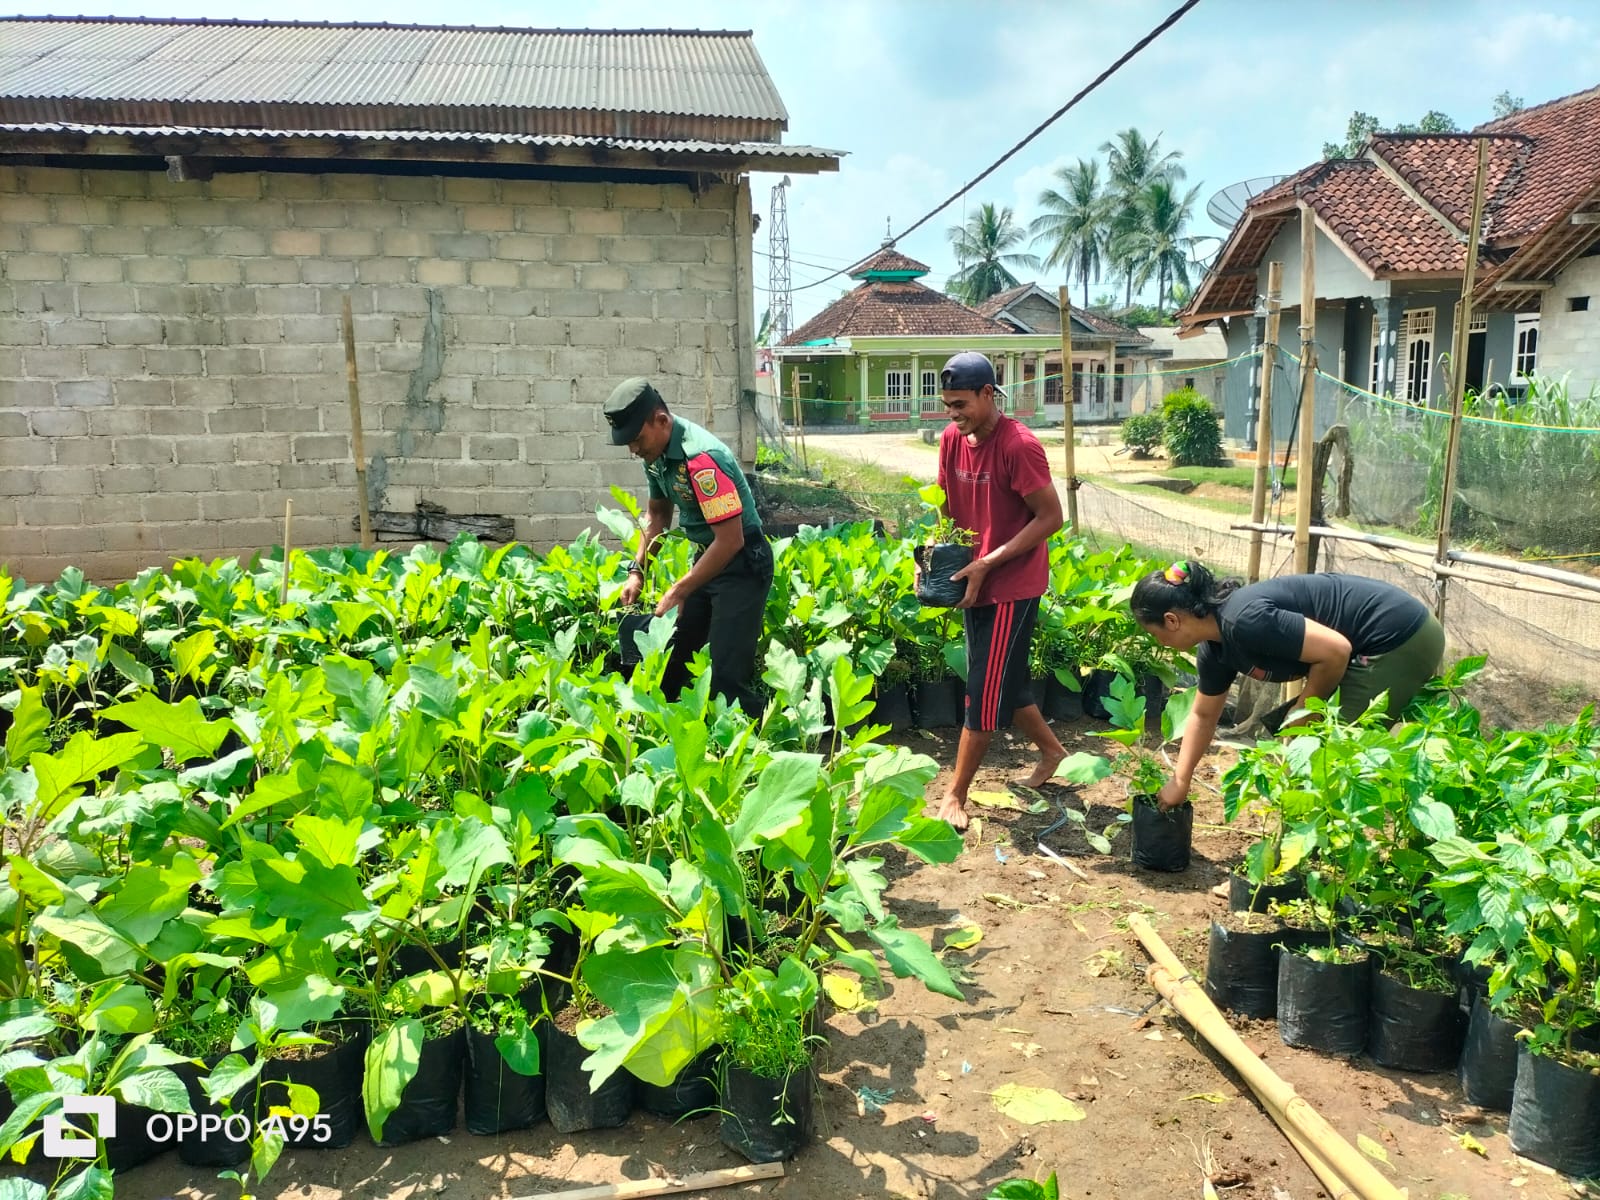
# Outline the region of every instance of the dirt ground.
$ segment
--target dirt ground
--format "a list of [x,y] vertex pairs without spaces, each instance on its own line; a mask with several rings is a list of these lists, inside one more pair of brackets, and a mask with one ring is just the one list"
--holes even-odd
[[[980,807],[963,856],[941,867],[891,863],[891,905],[902,921],[942,944],[945,933],[970,922],[982,928],[982,940],[965,952],[944,951],[967,996],[963,1004],[893,979],[871,1009],[831,1014],[822,1062],[816,1142],[791,1163],[786,1179],[704,1194],[710,1196],[976,1198],[1004,1178],[1059,1173],[1063,1196],[1079,1200],[1198,1197],[1208,1168],[1224,1200],[1309,1200],[1326,1195],[1251,1095],[1176,1015],[1158,1005],[1143,1029],[1133,1020],[1156,996],[1141,975],[1146,956],[1124,924],[1129,913],[1144,912],[1193,972],[1204,970],[1208,921],[1226,906],[1209,894],[1241,852],[1247,834],[1221,826],[1220,801],[1200,786],[1193,864],[1179,876],[1134,871],[1125,836],[1114,840],[1111,858],[1094,854],[1070,826],[1045,839],[1087,874],[1087,882],[1036,851],[1037,839],[1058,812]],[[719,1144],[714,1117],[671,1124],[637,1113],[623,1129],[564,1137],[545,1125],[499,1137],[453,1136],[389,1150],[361,1141],[347,1151],[287,1153],[258,1195],[263,1200],[501,1200],[593,1183],[681,1174],[738,1165],[742,1160]],[[1352,1143],[1363,1134],[1387,1153],[1383,1171],[1414,1200],[1549,1200],[1576,1194],[1569,1182],[1511,1154],[1504,1117],[1467,1108],[1452,1075],[1411,1076],[1284,1047],[1271,1021],[1235,1024],[1248,1042]],[[169,1156],[118,1178],[118,1200],[232,1200],[237,1188]],[[1082,1107],[1079,1122],[1024,1125],[997,1112],[991,1093],[1006,1084],[1053,1088]],[[1025,745],[1000,738],[974,790],[998,793],[1028,765]],[[1051,804],[1088,804],[1094,827],[1113,821],[1123,793],[1114,778],[1081,793],[1048,788]],[[896,737],[948,766],[954,756],[954,730]],[[1058,727],[1069,749],[1105,750],[1081,722]],[[858,1102],[864,1086],[884,1101],[878,1110]],[[1459,1144],[1466,1132],[1483,1147],[1482,1157]],[[929,791],[936,801],[947,773]]]

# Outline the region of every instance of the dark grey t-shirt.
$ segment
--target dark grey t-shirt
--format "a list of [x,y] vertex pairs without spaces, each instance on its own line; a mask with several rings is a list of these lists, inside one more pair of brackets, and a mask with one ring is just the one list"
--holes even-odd
[[1338,574],[1288,575],[1241,588],[1225,600],[1217,612],[1222,641],[1201,643],[1196,655],[1200,693],[1207,695],[1226,694],[1239,672],[1271,683],[1306,677],[1309,667],[1301,661],[1307,618],[1339,632],[1351,642],[1353,659],[1392,651],[1413,635],[1426,621],[1429,612],[1421,602],[1396,587],[1362,577]]

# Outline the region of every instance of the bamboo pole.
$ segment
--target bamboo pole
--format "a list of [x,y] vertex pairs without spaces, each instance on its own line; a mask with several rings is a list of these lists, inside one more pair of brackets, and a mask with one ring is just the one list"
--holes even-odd
[[[809,472],[808,454],[805,439],[803,408],[802,399],[800,395],[799,372],[797,366],[794,372],[794,382],[793,386],[797,431],[796,437],[799,459],[803,470]],[[780,396],[781,394],[781,376],[780,378]]]
[[784,1163],[757,1164],[702,1172],[676,1178],[632,1180],[576,1188],[515,1198],[515,1200],[618,1200],[622,1198],[651,1197],[712,1189],[783,1177],[785,1173]]
[[352,450],[357,481],[360,542],[363,549],[372,549],[373,540],[367,483],[367,461],[364,450],[364,440],[359,395],[351,300],[347,293],[343,298],[343,329],[347,374],[347,385],[352,431]]
[[1238,1037],[1198,984],[1142,915],[1133,914],[1128,924],[1154,960],[1146,977],[1205,1040],[1227,1060],[1260,1099],[1312,1169],[1336,1197],[1352,1200],[1401,1200],[1402,1193],[1334,1129],[1293,1087],[1271,1070]]
[[1525,563],[1513,563],[1468,551],[1450,550],[1447,556],[1450,561],[1492,568],[1555,582],[1574,588],[1600,593],[1600,580]]
[[292,514],[293,502],[291,497],[285,500],[282,577],[280,591],[280,606],[286,604],[289,585],[292,538]]
[[[1272,389],[1281,321],[1282,262],[1269,262],[1266,308],[1266,327],[1261,354],[1262,375],[1256,436],[1257,456],[1253,483],[1251,521],[1259,524],[1265,520],[1269,478],[1274,452],[1272,421]],[[1251,538],[1248,562],[1248,583],[1259,581],[1262,540],[1261,531],[1254,531]]]
[[[1484,205],[1487,168],[1487,139],[1480,137],[1477,141],[1477,165],[1461,297],[1457,307],[1451,358],[1451,415],[1439,517],[1436,562],[1442,566],[1448,563],[1452,523],[1452,513],[1458,468],[1470,323]],[[1441,576],[1437,584],[1436,615],[1442,623],[1445,613],[1448,576]]]
[[1078,491],[1080,484],[1075,472],[1075,420],[1072,381],[1072,342],[1070,321],[1071,303],[1068,288],[1064,284],[1058,288],[1058,302],[1061,330],[1062,356],[1062,393],[1064,412],[1064,461],[1066,480],[1068,530],[1074,534],[1080,533],[1078,502]]
[[1296,573],[1308,573],[1310,568],[1310,531],[1313,490],[1309,482],[1313,455],[1316,364],[1315,327],[1315,244],[1316,226],[1309,206],[1301,200],[1299,207],[1302,238],[1301,245],[1301,292],[1300,305],[1301,363],[1301,384],[1298,446],[1295,458],[1297,474],[1297,493],[1295,551]]

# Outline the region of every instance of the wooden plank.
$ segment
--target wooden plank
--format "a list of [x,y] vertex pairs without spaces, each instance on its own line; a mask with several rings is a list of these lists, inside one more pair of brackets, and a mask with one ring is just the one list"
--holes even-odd
[[619,1200],[623,1198],[652,1197],[719,1188],[785,1176],[785,1165],[781,1162],[737,1167],[697,1173],[676,1178],[632,1180],[515,1197],[514,1200]]

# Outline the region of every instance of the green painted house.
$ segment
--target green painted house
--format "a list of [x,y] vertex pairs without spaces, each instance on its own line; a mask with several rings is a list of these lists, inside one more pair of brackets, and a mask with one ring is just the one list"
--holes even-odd
[[[887,244],[848,272],[859,284],[772,349],[773,377],[786,421],[802,418],[808,427],[945,423],[938,372],[950,355],[971,349],[987,354],[995,364],[1007,412],[1032,424],[1047,425],[1062,420],[1060,393],[1061,336],[1058,309],[1043,313],[1040,298],[1050,298],[1032,283],[990,299],[979,311],[919,282],[931,269]],[[1119,353],[1126,369],[1128,355],[1149,342],[1136,332],[1096,316],[1073,311],[1073,366],[1081,374],[1076,416],[1115,416],[1108,376],[1114,379]],[[1100,369],[1100,392],[1095,392],[1095,368]]]

